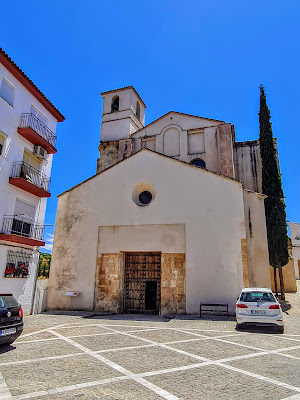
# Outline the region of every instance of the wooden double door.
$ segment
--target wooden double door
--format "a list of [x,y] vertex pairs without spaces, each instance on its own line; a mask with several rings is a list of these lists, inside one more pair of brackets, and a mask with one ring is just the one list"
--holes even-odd
[[137,252],[132,253],[125,253],[125,292],[124,305],[125,313],[140,313],[159,314],[160,310],[161,278],[161,253],[152,252],[154,253],[146,252],[141,253]]

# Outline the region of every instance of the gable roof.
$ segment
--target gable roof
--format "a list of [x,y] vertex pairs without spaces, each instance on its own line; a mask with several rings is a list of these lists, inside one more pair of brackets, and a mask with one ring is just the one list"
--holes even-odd
[[118,91],[122,91],[130,89],[134,91],[137,96],[145,108],[146,108],[146,106],[144,102],[136,90],[133,86],[128,86],[124,87],[116,89],[103,92],[99,93],[102,95],[100,96],[111,93]]
[[211,121],[219,122],[221,124],[225,124],[225,121],[203,117],[189,114],[179,112],[175,111],[170,111],[150,123],[132,134],[131,136],[133,136],[144,129],[148,128],[151,125],[164,118],[170,114],[172,113],[185,116],[196,118],[203,119]]
[[133,157],[142,152],[148,152],[156,154],[156,155],[161,157],[166,158],[175,162],[183,164],[188,167],[191,168],[195,169],[199,171],[212,174],[220,177],[234,182],[243,186],[242,182],[230,177],[220,174],[216,172],[205,169],[200,168],[181,160],[176,159],[170,156],[168,156],[150,149],[142,148],[142,149],[133,154],[127,158],[124,159],[119,161],[106,169],[99,174],[96,174],[67,190],[59,194],[57,197],[59,197],[69,192],[87,182],[98,176],[99,176],[113,168],[118,165],[125,162],[129,159]]
[[58,122],[62,122],[65,118],[63,115],[38,88],[23,71],[4,51],[0,46],[0,63],[24,86],[43,106],[56,118]]

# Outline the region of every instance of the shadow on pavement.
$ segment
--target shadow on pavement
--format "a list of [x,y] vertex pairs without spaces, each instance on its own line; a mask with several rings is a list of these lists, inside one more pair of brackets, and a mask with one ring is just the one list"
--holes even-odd
[[282,311],[286,313],[287,315],[288,313],[286,312],[292,308],[292,305],[287,301],[280,301],[280,304]]
[[236,331],[241,332],[251,333],[266,334],[282,334],[282,332],[279,332],[276,326],[258,326],[252,325],[254,326],[249,325],[244,327],[241,329],[237,329],[236,327]]
[[41,314],[56,315],[77,316],[82,318],[95,319],[104,319],[126,321],[135,321],[168,322],[171,320],[185,320],[208,321],[235,321],[235,316],[226,316],[222,315],[208,314],[202,315],[202,318],[200,320],[199,314],[171,314],[162,316],[158,315],[150,314],[116,314],[108,312],[78,311],[62,311],[59,310],[55,311],[46,311]]
[[7,344],[1,344],[0,347],[0,354],[3,354],[8,352],[11,351],[15,350],[16,348],[15,346]]

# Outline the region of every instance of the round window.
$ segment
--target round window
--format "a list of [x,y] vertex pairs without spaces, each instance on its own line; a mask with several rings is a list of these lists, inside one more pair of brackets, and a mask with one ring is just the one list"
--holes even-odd
[[154,187],[150,184],[145,182],[141,182],[134,187],[132,194],[132,198],[135,203],[140,206],[148,206],[154,199],[156,195],[156,192]]
[[148,191],[145,191],[141,192],[139,196],[139,200],[142,204],[146,205],[150,203],[152,199],[152,194]]

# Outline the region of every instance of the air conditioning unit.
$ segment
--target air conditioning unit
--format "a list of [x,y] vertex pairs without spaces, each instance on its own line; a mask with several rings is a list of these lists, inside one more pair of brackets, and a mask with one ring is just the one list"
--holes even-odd
[[36,157],[40,159],[45,159],[47,155],[47,151],[41,146],[34,146],[34,152],[33,152]]

